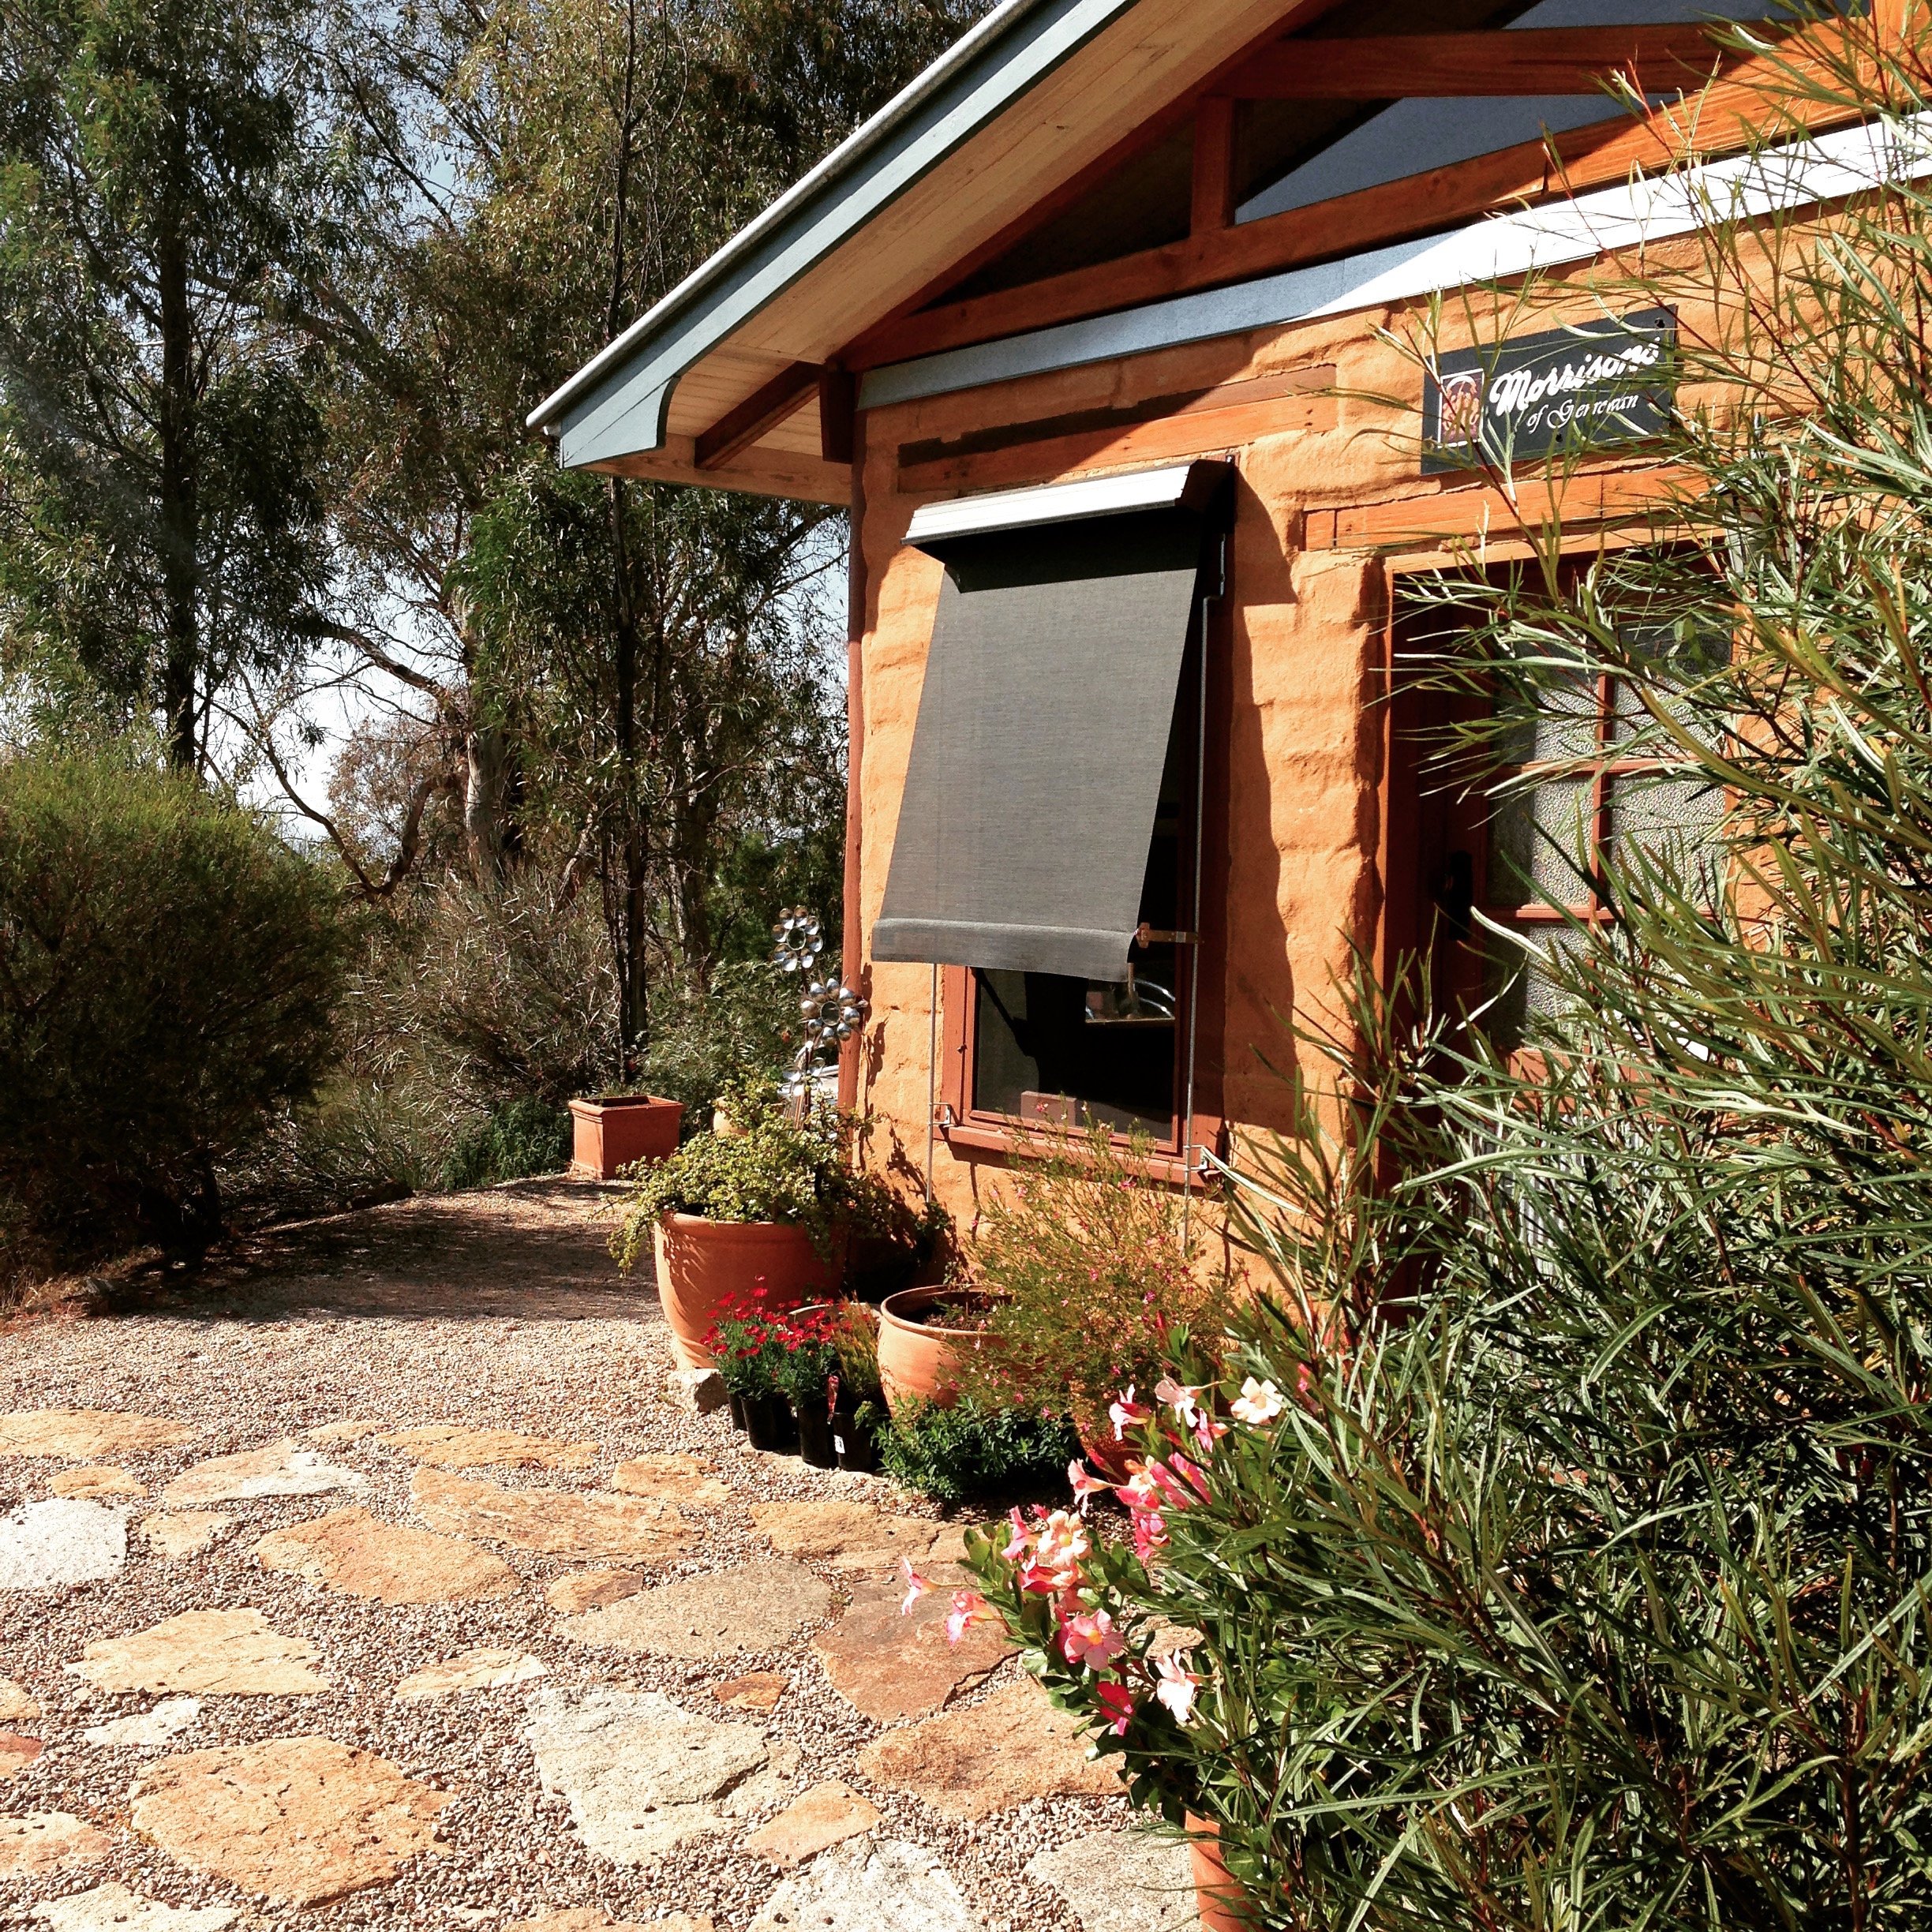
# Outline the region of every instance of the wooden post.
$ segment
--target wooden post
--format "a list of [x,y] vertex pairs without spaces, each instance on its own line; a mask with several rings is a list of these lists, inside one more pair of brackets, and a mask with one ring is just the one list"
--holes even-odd
[[1190,228],[1195,236],[1231,227],[1234,212],[1234,101],[1222,96],[1204,97],[1196,107],[1194,125]]
[[[853,406],[845,415],[844,443],[851,466],[848,590],[848,798],[844,874],[841,973],[844,982],[870,998],[870,988],[862,979],[863,927],[861,919],[863,813],[861,786],[864,744],[863,647],[867,620],[867,590],[863,547],[865,509],[863,417]],[[841,1047],[837,1100],[841,1110],[856,1109],[867,1032],[863,1027]],[[849,373],[844,379],[856,399],[856,385]]]

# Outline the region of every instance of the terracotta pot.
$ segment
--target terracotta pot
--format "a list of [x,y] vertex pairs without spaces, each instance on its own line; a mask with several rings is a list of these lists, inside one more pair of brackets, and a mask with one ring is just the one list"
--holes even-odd
[[723,1302],[731,1295],[747,1294],[762,1280],[772,1303],[782,1309],[829,1293],[842,1275],[843,1258],[836,1249],[831,1260],[821,1259],[803,1228],[788,1224],[724,1222],[673,1213],[662,1218],[655,1232],[656,1273],[659,1295],[672,1331],[674,1352],[681,1368],[711,1368],[714,1359],[702,1344]]
[[1185,1817],[1189,1854],[1202,1932],[1252,1932],[1253,1923],[1248,1912],[1246,1895],[1229,1874],[1219,1852],[1218,1827],[1209,1822],[1189,1813]]
[[573,1174],[603,1181],[611,1180],[623,1168],[640,1160],[661,1161],[677,1150],[683,1109],[679,1102],[649,1096],[604,1096],[572,1100],[568,1105],[573,1120]]
[[920,1319],[925,1312],[957,1297],[960,1291],[935,1287],[903,1289],[881,1304],[878,1356],[880,1379],[889,1410],[897,1416],[906,1405],[927,1402],[949,1407],[958,1398],[959,1359],[981,1347],[1001,1346],[979,1330],[954,1327]]

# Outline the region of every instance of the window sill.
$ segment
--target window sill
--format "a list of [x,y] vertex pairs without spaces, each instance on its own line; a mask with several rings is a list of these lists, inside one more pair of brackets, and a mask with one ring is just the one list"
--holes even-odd
[[[1039,1129],[1028,1130],[1020,1124],[1004,1126],[992,1120],[982,1118],[941,1125],[938,1133],[949,1148],[1023,1159],[1041,1136]],[[1201,1175],[1185,1167],[1178,1150],[1170,1145],[1129,1164],[1148,1178],[1170,1185],[1204,1189],[1207,1181]],[[1203,1144],[1210,1144],[1218,1138],[1218,1123],[1197,1118],[1197,1128],[1208,1129],[1197,1136]],[[1121,1136],[1115,1136],[1114,1147],[1123,1149],[1128,1144]]]

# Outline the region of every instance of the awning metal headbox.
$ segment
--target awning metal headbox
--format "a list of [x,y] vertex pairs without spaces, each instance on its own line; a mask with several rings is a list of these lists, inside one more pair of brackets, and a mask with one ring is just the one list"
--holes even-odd
[[1061,974],[1104,982],[1125,979],[1204,555],[1224,521],[1230,466],[1201,461],[1144,473],[927,504],[915,514],[907,539],[946,564],[873,957]]

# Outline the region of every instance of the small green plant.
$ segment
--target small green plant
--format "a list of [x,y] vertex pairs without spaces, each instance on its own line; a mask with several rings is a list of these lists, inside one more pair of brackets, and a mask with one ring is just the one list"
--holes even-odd
[[880,1469],[898,1481],[944,1504],[1065,1481],[1068,1465],[1080,1452],[1077,1432],[1065,1417],[1007,1408],[985,1407],[969,1397],[948,1409],[923,1403],[895,1417],[878,1439]]
[[837,1339],[840,1320],[838,1311],[829,1306],[796,1312],[784,1316],[778,1327],[777,1350],[770,1370],[777,1388],[789,1399],[796,1412],[801,1414],[814,1407],[822,1414],[841,1361]]
[[560,1172],[570,1164],[573,1125],[568,1111],[533,1098],[500,1105],[460,1135],[444,1163],[441,1181],[447,1189],[462,1189],[486,1186],[514,1179]]
[[730,1130],[704,1129],[635,1182],[612,1246],[621,1267],[628,1271],[650,1243],[653,1230],[663,1215],[676,1212],[723,1222],[781,1223],[803,1226],[821,1256],[829,1258],[841,1234],[893,1233],[908,1219],[908,1210],[882,1179],[857,1170],[850,1155],[855,1129],[834,1107],[814,1100],[798,1112],[771,1082],[728,1088],[721,1102]]
[[1107,1405],[1116,1391],[1132,1383],[1146,1388],[1157,1378],[1177,1327],[1204,1337],[1219,1333],[1231,1308],[1233,1289],[1228,1266],[1210,1257],[1197,1228],[1189,1230],[1180,1192],[1148,1177],[1145,1137],[1121,1148],[1103,1124],[1087,1134],[1043,1135],[1031,1143],[986,1208],[967,1263],[973,1282],[990,1294],[985,1331],[1003,1345],[976,1352],[966,1366],[963,1387],[987,1407],[1068,1410],[1088,1441],[1106,1427]]

